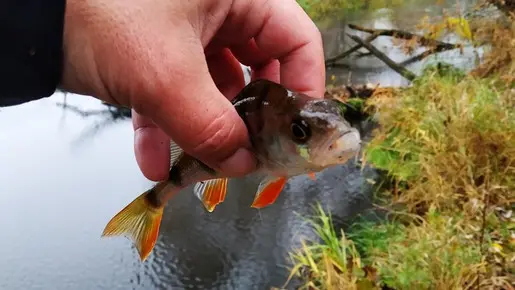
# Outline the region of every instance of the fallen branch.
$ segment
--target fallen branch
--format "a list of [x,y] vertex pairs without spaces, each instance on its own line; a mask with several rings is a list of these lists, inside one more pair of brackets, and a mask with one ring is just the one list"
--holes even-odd
[[429,49],[400,63],[399,65],[404,66],[420,61],[429,56],[433,54],[454,49],[455,48],[450,48],[442,46],[438,46],[431,49]]
[[[363,47],[362,45],[358,44],[346,51],[334,57],[327,59],[325,62],[326,65],[334,65],[335,62],[341,59],[345,58],[354,52],[358,50]],[[365,42],[369,43],[376,39],[379,35],[375,34],[373,34],[366,39],[365,38]]]
[[352,24],[347,25],[352,29],[356,30],[369,33],[380,36],[388,36],[400,39],[408,40],[415,39],[420,45],[428,47],[440,47],[440,49],[447,49],[447,50],[459,48],[461,46],[454,44],[448,43],[433,39],[422,36],[405,31],[392,29],[373,29],[367,28]]
[[[405,61],[398,66],[404,66],[421,60],[433,54],[445,51],[461,48],[461,45],[448,43],[433,39],[427,38],[423,36],[400,30],[390,29],[372,29],[363,27],[353,24],[348,24],[349,28],[364,32],[370,33],[372,34],[363,41],[369,44],[379,36],[388,36],[405,40],[410,40],[415,39],[420,45],[428,47],[428,50]],[[364,46],[359,43],[346,51],[334,57],[330,58],[325,61],[326,66],[335,66],[336,62],[347,57]]]
[[410,81],[413,81],[416,77],[416,75],[404,67],[399,65],[392,60],[387,56],[372,45],[369,43],[364,42],[363,40],[358,37],[353,35],[347,34],[348,36],[356,42],[364,47],[368,50],[375,56],[382,61],[392,69]]

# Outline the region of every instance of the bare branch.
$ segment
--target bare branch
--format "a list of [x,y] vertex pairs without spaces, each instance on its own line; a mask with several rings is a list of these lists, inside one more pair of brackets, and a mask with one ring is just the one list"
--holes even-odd
[[[349,27],[355,30],[371,33],[372,34],[363,41],[369,44],[379,36],[387,36],[407,40],[415,39],[420,45],[428,47],[430,48],[426,51],[403,62],[400,66],[404,66],[421,60],[435,53],[461,48],[461,44],[453,44],[440,41],[433,39],[427,38],[423,36],[400,30],[374,29],[362,27],[354,24],[348,24]],[[360,44],[357,44],[348,50],[334,57],[328,59],[324,62],[328,66],[334,66],[337,61],[347,57],[364,46]]]
[[401,66],[405,66],[410,64],[416,62],[420,61],[429,56],[433,54],[454,49],[454,48],[449,49],[449,48],[442,46],[438,46],[435,48],[429,49],[400,63]]
[[373,29],[367,28],[352,24],[349,24],[349,27],[355,30],[371,33],[374,35],[383,36],[390,36],[395,38],[407,40],[416,39],[419,44],[423,46],[430,47],[442,47],[446,49],[454,49],[459,47],[458,45],[454,44],[447,43],[437,40],[429,38],[419,35],[411,33],[406,31],[390,29],[391,30],[383,29]]
[[353,35],[347,34],[348,36],[356,42],[364,47],[368,50],[392,69],[410,81],[413,81],[416,77],[416,75],[404,67],[401,66],[396,63],[387,56],[372,45],[369,43],[364,42],[363,40],[358,37]]
[[[362,45],[358,44],[346,51],[334,57],[327,59],[325,62],[326,65],[332,65],[337,61],[344,58],[348,57],[349,55],[363,47]],[[379,35],[375,34],[370,35],[366,40],[364,41],[369,43],[376,39]]]

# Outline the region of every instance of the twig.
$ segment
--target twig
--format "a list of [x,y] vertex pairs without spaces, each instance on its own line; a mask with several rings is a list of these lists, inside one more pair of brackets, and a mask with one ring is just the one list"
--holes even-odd
[[416,75],[407,69],[399,65],[392,60],[387,56],[372,45],[370,43],[366,43],[361,39],[358,37],[353,35],[347,34],[349,37],[359,44],[360,44],[368,50],[392,69],[410,81],[413,81],[416,77]]

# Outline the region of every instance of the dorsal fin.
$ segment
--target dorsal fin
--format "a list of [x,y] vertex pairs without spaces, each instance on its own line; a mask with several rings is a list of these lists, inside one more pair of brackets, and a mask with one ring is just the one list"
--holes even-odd
[[173,166],[182,155],[184,151],[172,140],[170,140],[170,168]]

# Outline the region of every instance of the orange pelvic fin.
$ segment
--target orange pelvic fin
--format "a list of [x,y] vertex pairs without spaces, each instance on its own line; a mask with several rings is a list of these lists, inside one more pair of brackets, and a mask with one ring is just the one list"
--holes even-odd
[[313,180],[316,180],[316,176],[314,172],[310,172],[309,174],[308,172],[308,176]]
[[195,195],[201,200],[203,204],[207,211],[212,212],[218,204],[224,201],[226,194],[227,190],[228,178],[217,178],[219,179],[214,179],[203,181],[196,183],[193,190]]
[[104,230],[102,236],[121,236],[123,235],[131,238],[137,249],[141,260],[144,261],[152,251],[158,236],[163,213],[163,207],[158,208],[153,206],[148,202],[146,197],[151,191],[149,190],[138,197],[124,208],[109,221]]
[[287,180],[285,177],[266,177],[260,184],[257,191],[256,196],[251,207],[256,208],[263,208],[274,203],[278,197],[285,185]]

